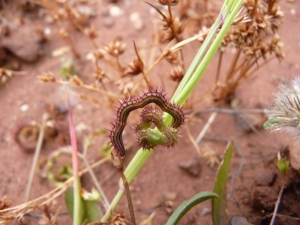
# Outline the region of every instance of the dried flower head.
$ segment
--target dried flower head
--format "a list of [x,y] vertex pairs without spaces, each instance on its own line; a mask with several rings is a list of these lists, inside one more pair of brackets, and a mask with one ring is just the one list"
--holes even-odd
[[171,5],[173,5],[173,6],[178,4],[179,2],[179,0],[158,0],[158,4],[159,3],[163,5],[168,5],[170,1]]
[[218,156],[217,152],[208,146],[203,146],[202,152],[203,150],[202,157],[204,158],[205,162],[208,166],[212,168],[219,164],[220,162],[219,156]]
[[39,221],[39,224],[42,225],[58,225],[57,220],[59,213],[60,207],[56,206],[58,205],[52,204],[51,203],[49,204],[40,206],[40,208],[42,212],[42,217]]
[[4,196],[4,198],[3,196],[1,200],[0,198],[0,210],[6,209],[6,208],[10,207],[11,203],[11,201],[6,197],[8,196]]
[[54,75],[50,72],[46,72],[48,73],[44,73],[42,76],[38,76],[38,77],[41,82],[56,82],[57,80]]
[[129,225],[130,223],[129,221],[123,213],[122,212],[120,213],[114,214],[112,215],[112,219],[111,224],[114,225]]
[[166,60],[172,64],[177,65],[179,65],[181,62],[181,60],[177,51],[175,51],[167,50],[166,53],[166,57],[165,55]]
[[133,61],[128,64],[128,67],[124,72],[123,76],[130,76],[130,75],[134,76],[144,72],[144,64],[138,52],[137,46],[136,45],[134,41],[134,47],[136,55],[137,56]]
[[105,72],[100,68],[97,68],[94,74],[93,75],[93,76],[97,82],[98,82],[102,83],[104,78],[107,78],[107,76]]
[[97,50],[93,51],[94,58],[95,60],[99,60],[99,59],[103,58],[103,57],[105,53],[105,51],[101,49],[95,49]]
[[184,26],[179,17],[172,18],[168,17],[165,16],[162,20],[161,29],[159,34],[160,40],[162,43],[171,41],[172,40],[175,38],[177,39],[180,34],[184,31]]
[[92,28],[88,28],[84,30],[85,33],[87,37],[92,38],[90,39],[94,39],[98,37],[99,35],[98,29],[97,31],[95,28],[91,27]]
[[0,68],[0,85],[3,84],[5,84],[8,80],[10,78],[13,76],[13,72],[2,68]]
[[74,77],[73,75],[69,81],[70,84],[74,86],[80,86],[78,87],[83,86],[83,82],[76,74]]
[[59,30],[59,35],[64,39],[68,38],[69,36],[68,31],[67,33],[66,29],[62,28]]
[[173,68],[169,75],[169,76],[172,80],[176,82],[180,82],[182,79],[185,73],[184,72],[183,68],[181,66],[177,66]]
[[114,82],[118,87],[119,90],[122,95],[131,95],[132,90],[134,87],[134,83],[128,78],[123,78],[125,79],[120,79]]
[[128,76],[134,76],[139,74],[143,72],[144,66],[143,61],[138,58],[134,58],[132,62],[128,63],[127,67],[124,72],[123,77]]
[[266,114],[268,118],[267,122],[264,123],[264,128],[271,131],[271,132],[276,131],[281,131],[279,130],[290,132],[297,138],[300,137],[300,77],[299,77],[292,81],[291,86],[283,85],[279,87],[281,91],[277,94],[273,104],[273,106],[270,110],[266,110]]
[[229,42],[233,46],[240,48],[247,47],[258,47],[268,43],[264,43],[267,37],[271,35],[273,36],[278,29],[282,23],[283,18],[284,14],[280,10],[280,9],[276,4],[278,0],[268,0],[264,1],[260,0],[256,1],[252,0],[245,0],[244,4],[245,14],[238,21],[240,22],[235,22],[236,25],[232,27],[224,39],[223,44],[227,45]]
[[112,41],[105,46],[104,49],[107,53],[115,57],[117,57],[122,54],[125,51],[126,45],[127,44],[120,41],[115,39],[115,40]]

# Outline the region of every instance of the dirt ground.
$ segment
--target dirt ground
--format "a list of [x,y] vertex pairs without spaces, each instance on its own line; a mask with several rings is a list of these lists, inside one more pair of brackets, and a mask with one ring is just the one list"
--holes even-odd
[[[49,9],[35,5],[26,1],[4,1],[1,4],[0,20],[2,24],[9,28],[9,35],[2,35],[6,28],[2,28],[0,44],[0,67],[18,71],[0,86],[0,197],[7,196],[11,201],[13,206],[23,203],[28,177],[32,164],[35,142],[26,142],[26,146],[20,147],[16,135],[20,130],[34,121],[41,124],[44,113],[50,114],[56,120],[55,131],[49,131],[44,142],[39,162],[40,166],[57,149],[69,144],[67,119],[63,113],[67,111],[64,89],[61,85],[53,83],[41,83],[37,77],[50,70],[59,79],[62,68],[63,56],[53,57],[53,51],[69,45],[58,31],[63,26],[72,36],[73,45],[80,57],[75,57],[71,50],[64,54],[64,59],[72,59],[77,74],[84,83],[89,84],[93,83],[94,63],[87,59],[89,54],[95,47],[82,33],[71,28],[70,21],[54,22],[49,15]],[[281,133],[269,133],[263,130],[262,125],[266,118],[262,113],[250,114],[227,114],[219,113],[199,145],[201,152],[211,152],[211,160],[220,160],[229,139],[236,143],[227,186],[227,215],[246,217],[249,223],[260,225],[269,224],[283,179],[276,166],[277,153],[284,150],[292,141],[289,135]],[[204,157],[200,157],[192,143],[185,128],[181,128],[181,139],[175,148],[169,149],[160,147],[156,149],[133,182],[130,187],[137,221],[139,223],[151,216],[153,225],[165,224],[172,211],[181,203],[201,191],[212,191],[218,165],[209,166]],[[117,37],[127,44],[127,49],[119,61],[124,64],[130,61],[134,55],[133,40],[141,47],[142,56],[149,54],[155,30],[153,20],[158,14],[143,1],[96,1],[90,1],[74,1],[91,7],[81,9],[87,14],[88,19],[76,22],[83,24],[87,23],[98,30],[99,36],[94,40],[98,46],[102,46]],[[262,109],[269,108],[280,83],[287,82],[300,74],[299,54],[300,46],[299,20],[300,6],[298,1],[281,0],[279,4],[285,15],[284,22],[279,31],[284,46],[285,58],[280,62],[275,58],[260,69],[245,82],[238,86],[234,99],[239,107],[246,109]],[[113,103],[98,105],[80,99],[77,95],[82,93],[97,99],[100,103],[107,99],[101,93],[91,92],[78,88],[69,88],[72,93],[71,102],[79,147],[82,151],[83,140],[90,133],[98,129],[109,129],[114,118]],[[227,108],[229,106],[216,104],[203,98],[215,81],[217,59],[214,59],[186,105],[190,110],[189,118],[186,126],[195,140],[205,125],[211,113],[197,113],[204,109]],[[291,182],[283,193],[275,224],[300,224],[300,178],[298,173],[290,169],[289,175]],[[105,162],[94,170],[110,202],[118,190],[119,176],[111,162]],[[211,215],[211,202],[207,201],[195,207],[181,220],[180,224],[212,224]],[[170,65],[163,61],[162,66],[153,71],[152,82],[157,86],[162,87],[170,98],[177,84],[167,79],[165,73],[170,70]],[[48,179],[40,177],[42,172],[38,171],[33,182],[30,200],[46,194],[55,187]],[[102,147],[109,139],[103,135],[95,137],[94,144],[88,151],[87,158],[90,163],[98,161],[103,155]],[[138,148],[128,127],[123,138],[125,146],[129,149],[125,164],[133,157]],[[193,42],[183,48],[186,69],[200,46],[200,42]],[[90,176],[87,174],[82,177],[83,187],[90,191],[93,186]],[[71,158],[67,156],[59,159],[53,170],[58,170],[63,165],[71,163]],[[187,25],[185,37],[192,36],[199,28],[194,21],[194,25]],[[124,197],[116,209],[128,215],[126,200]],[[71,224],[70,217],[63,214],[58,218],[58,224]],[[134,13],[139,13],[142,25],[129,20]],[[116,72],[108,70],[109,78],[126,82],[115,76]],[[252,131],[245,121],[250,121],[256,128],[257,133]],[[29,218],[27,224],[38,224],[37,218]],[[129,118],[129,123],[134,124],[137,114]],[[112,91],[121,97],[124,96],[115,87]],[[63,196],[57,198],[58,204],[63,205]],[[54,107],[59,107],[59,117]],[[60,212],[67,212],[64,205]],[[215,1],[210,5],[219,6]],[[133,83],[139,80],[135,77]],[[85,165],[81,162],[82,170]],[[162,53],[157,50],[156,55]]]

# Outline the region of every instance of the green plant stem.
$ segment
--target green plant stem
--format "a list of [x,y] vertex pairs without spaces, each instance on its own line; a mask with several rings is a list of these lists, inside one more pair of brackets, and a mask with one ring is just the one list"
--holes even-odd
[[[81,225],[82,223],[81,212],[81,208],[82,202],[80,192],[81,188],[80,179],[78,174],[78,170],[76,171],[75,172],[73,168],[73,174],[74,178],[73,182],[74,190],[74,204],[73,225]],[[73,160],[72,160],[74,163],[74,158],[78,156],[73,156]],[[74,153],[73,151],[73,155],[75,155]],[[74,166],[73,167],[74,169]]]
[[[219,47],[231,24],[239,10],[241,5],[243,1],[241,0],[236,0],[237,3],[233,7],[232,11],[227,12],[225,18],[227,18],[224,23],[222,27],[222,28],[211,46],[205,55],[203,59],[197,68],[195,72],[189,81],[183,88],[179,95],[174,98],[174,102],[180,105],[183,105],[193,90],[196,86],[198,82],[203,75],[208,66]],[[171,118],[170,115],[169,118]]]
[[73,182],[74,192],[73,196],[74,196],[73,217],[73,225],[82,225],[82,209],[81,211],[82,205],[82,201],[80,192],[81,190],[81,186],[79,174],[79,168],[78,153],[77,142],[75,132],[75,128],[73,120],[72,111],[72,110],[69,99],[68,93],[66,90],[67,101],[68,105],[69,123],[69,130],[72,149],[72,159],[73,175],[74,179]]
[[207,37],[203,43],[201,47],[193,60],[181,82],[175,92],[172,99],[173,100],[179,95],[184,87],[189,81],[190,79],[193,75],[197,67],[203,58],[205,53],[208,49],[216,33],[216,32],[221,24],[221,21],[217,19],[210,29],[209,33],[208,33]]
[[32,184],[37,164],[41,149],[44,137],[44,131],[45,129],[44,122],[43,120],[43,124],[39,126],[39,134],[37,143],[33,160],[29,177],[26,189],[25,196],[25,202],[27,202],[29,200],[31,189]]
[[[201,47],[187,72],[182,81],[178,87],[172,99],[173,102],[180,105],[183,105],[193,90],[196,86],[198,82],[203,75],[206,69],[220,45],[226,33],[238,12],[244,0],[227,0],[223,6],[220,15],[224,15],[223,16],[222,20],[218,17],[215,22],[210,31],[206,39]],[[140,149],[129,164],[124,173],[127,178],[129,185],[133,179],[138,173],[148,158],[152,153],[152,151],[143,151]],[[100,222],[106,222],[109,218],[112,210],[114,210],[124,193],[123,187],[121,188],[116,195],[113,200],[109,208]],[[169,114],[165,114],[165,123],[168,124],[171,122],[172,118]],[[222,28],[216,38],[216,39],[213,38],[224,21]],[[212,40],[214,42],[211,44]]]

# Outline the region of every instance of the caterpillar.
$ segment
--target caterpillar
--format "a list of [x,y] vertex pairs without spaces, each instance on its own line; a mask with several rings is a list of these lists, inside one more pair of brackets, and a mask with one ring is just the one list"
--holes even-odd
[[116,120],[112,123],[112,128],[109,135],[111,145],[113,149],[112,154],[113,162],[115,166],[120,168],[123,167],[123,161],[125,157],[126,153],[122,138],[122,134],[127,122],[128,117],[131,112],[137,109],[142,108],[151,103],[154,103],[161,108],[161,110],[171,115],[173,120],[170,126],[174,128],[177,128],[184,124],[186,117],[186,113],[181,106],[170,102],[166,99],[166,94],[156,88],[154,89],[150,89],[142,94],[132,99],[124,99],[124,98],[119,101],[120,105],[117,109],[116,116]]

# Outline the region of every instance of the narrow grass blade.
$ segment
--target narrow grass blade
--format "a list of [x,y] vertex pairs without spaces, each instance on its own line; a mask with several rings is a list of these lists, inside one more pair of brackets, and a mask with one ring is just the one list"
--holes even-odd
[[214,198],[218,198],[218,195],[212,192],[201,192],[197,194],[190,199],[186,201],[185,201],[176,209],[167,222],[166,225],[176,225],[185,214],[192,208],[198,204],[208,199]]
[[226,183],[228,175],[233,148],[233,142],[229,142],[229,143],[225,152],[224,158],[219,167],[215,182],[214,190],[214,193],[218,194],[220,198],[214,198],[212,201],[212,206],[213,224],[216,225],[226,225],[227,223],[226,215],[225,211],[226,207]]
[[[71,187],[70,188],[69,187],[65,193],[65,196],[64,197],[65,203],[67,207],[68,212],[72,219],[73,221],[74,219],[74,189],[75,188]],[[82,209],[80,212],[81,215],[78,217],[83,218],[84,214],[84,212]]]

